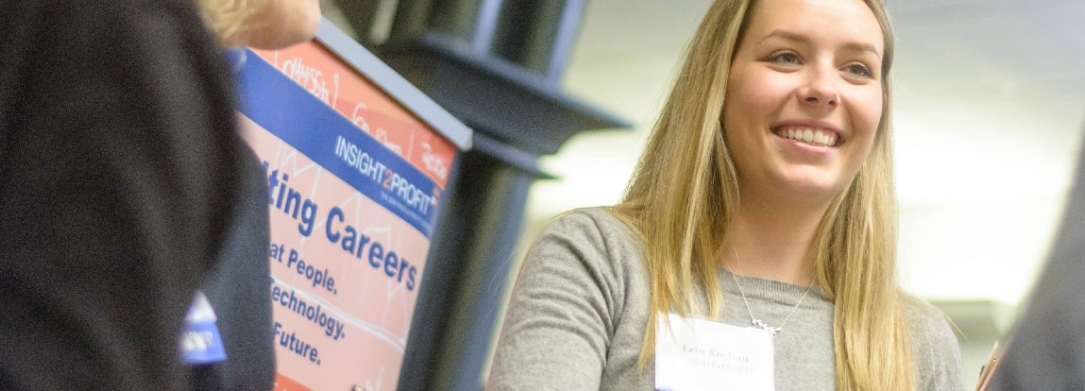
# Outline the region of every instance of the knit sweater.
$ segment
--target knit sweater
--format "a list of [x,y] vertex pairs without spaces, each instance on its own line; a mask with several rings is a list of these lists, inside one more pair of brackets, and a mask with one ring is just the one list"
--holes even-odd
[[[643,260],[643,242],[623,223],[602,209],[584,209],[565,214],[549,226],[532,245],[512,295],[492,365],[487,390],[654,390],[654,361],[642,371],[637,367],[649,312],[650,284]],[[776,327],[798,306],[774,341],[775,390],[835,390],[835,362],[832,327],[834,303],[821,287],[808,287],[759,278],[736,276],[755,316]],[[958,342],[943,315],[934,307],[918,300],[907,300],[904,313],[910,321],[918,390],[955,391],[964,389]],[[751,318],[731,273],[721,268],[716,271],[724,301],[720,322],[748,328]]]

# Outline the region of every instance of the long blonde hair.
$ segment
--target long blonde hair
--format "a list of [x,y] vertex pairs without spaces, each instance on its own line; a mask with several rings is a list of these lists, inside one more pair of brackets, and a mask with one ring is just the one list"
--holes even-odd
[[256,28],[252,22],[254,18],[267,2],[267,0],[197,0],[198,4],[205,22],[210,30],[219,38],[220,44],[224,47],[235,47],[240,45],[243,38],[247,32]]
[[[739,201],[737,174],[722,132],[722,115],[731,63],[756,0],[716,0],[704,18],[687,51],[685,61],[648,142],[622,202],[610,210],[636,232],[645,242],[645,261],[651,284],[650,312],[640,359],[642,368],[654,356],[655,326],[659,313],[674,311],[685,317],[698,311],[695,301],[700,287],[705,292],[709,316],[718,317],[724,304],[717,279],[718,251],[724,247]],[[823,218],[815,238],[817,282],[834,301],[834,343],[837,390],[846,391],[871,390],[911,390],[916,388],[908,323],[902,311],[905,298],[896,283],[896,209],[892,171],[889,72],[893,57],[893,42],[891,26],[881,0],[864,0],[880,23],[885,39],[882,86],[884,95],[882,116],[870,155],[848,187],[835,198]]]

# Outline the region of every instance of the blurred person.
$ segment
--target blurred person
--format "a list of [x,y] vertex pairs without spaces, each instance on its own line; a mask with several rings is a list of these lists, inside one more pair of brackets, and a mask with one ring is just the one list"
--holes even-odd
[[[190,312],[211,311],[211,326],[216,329],[221,339],[219,355],[185,351],[184,357],[192,369],[192,388],[199,390],[259,391],[272,389],[275,377],[275,357],[271,299],[268,287],[270,279],[269,258],[268,183],[265,175],[249,175],[242,184],[242,193],[250,195],[243,199],[239,218],[231,228],[220,263],[213,271],[209,282],[201,286]],[[278,49],[311,39],[319,26],[321,13],[318,0],[197,0],[205,21],[223,47],[236,52],[246,46],[263,49]],[[265,173],[253,151],[245,151],[252,155],[247,171]],[[203,331],[208,328],[186,322],[191,332]],[[235,61],[245,61],[245,55],[234,55]]]
[[1085,343],[1081,343],[1081,331],[1085,329],[1085,222],[1085,155],[1079,155],[1075,181],[1062,221],[1060,232],[1055,241],[1043,271],[1022,313],[1009,337],[1009,343],[995,363],[987,363],[994,369],[986,389],[992,391],[1044,390],[1055,391],[1085,390]]
[[[230,263],[261,261],[245,265],[267,268],[266,185],[263,170],[237,133],[235,93],[219,39],[209,32],[197,5],[190,0],[6,0],[0,3],[0,296],[5,302],[0,315],[0,390],[195,390],[177,348],[186,311],[201,283],[214,292],[213,274],[222,275]],[[257,9],[247,21],[272,30],[266,35],[245,27],[237,38],[220,40],[232,44],[286,45],[310,37],[315,23],[295,29],[274,22],[298,17],[280,12],[310,1],[268,0],[250,8],[222,8],[231,11]]]
[[963,378],[958,344],[942,313],[932,306],[902,292],[896,280],[896,207],[892,176],[889,74],[893,57],[893,36],[883,4],[878,0],[717,0],[704,17],[620,205],[579,210],[558,217],[532,245],[514,288],[493,361],[488,390],[705,390],[962,390]]

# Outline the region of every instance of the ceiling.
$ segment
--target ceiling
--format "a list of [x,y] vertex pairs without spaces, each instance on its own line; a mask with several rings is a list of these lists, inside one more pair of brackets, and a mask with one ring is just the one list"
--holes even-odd
[[[894,113],[897,181],[901,215],[901,268],[904,286],[922,297],[945,299],[991,299],[1015,305],[1026,292],[1055,230],[1081,141],[1085,101],[1085,2],[1072,0],[889,0],[887,5],[896,31],[897,53],[894,68]],[[566,91],[636,122],[634,131],[594,131],[575,137],[555,156],[544,159],[544,167],[563,179],[537,183],[529,200],[529,236],[547,216],[575,207],[617,202],[671,79],[678,59],[710,0],[590,0],[577,44],[563,83]]]

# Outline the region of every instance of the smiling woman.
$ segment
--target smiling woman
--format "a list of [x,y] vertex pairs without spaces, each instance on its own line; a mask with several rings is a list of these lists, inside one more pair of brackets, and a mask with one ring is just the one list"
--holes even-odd
[[960,390],[963,382],[955,337],[941,314],[931,306],[901,292],[896,280],[896,225],[889,113],[893,38],[885,11],[878,0],[717,0],[703,20],[622,202],[609,208],[577,210],[558,218],[533,244],[514,289],[493,362],[489,389],[636,390]]

